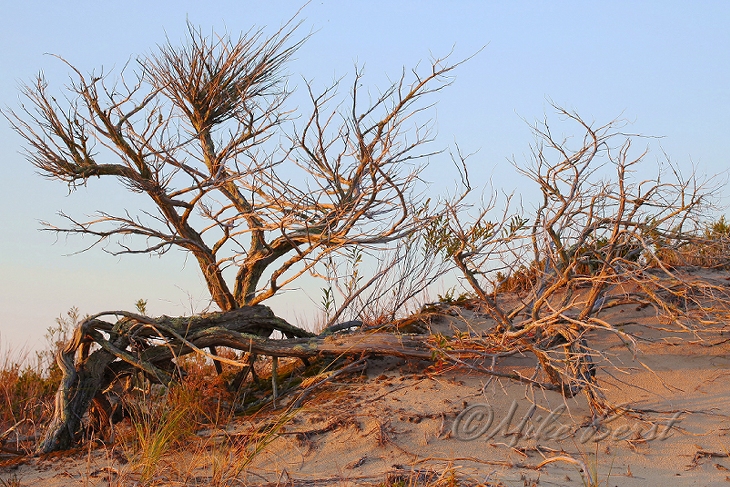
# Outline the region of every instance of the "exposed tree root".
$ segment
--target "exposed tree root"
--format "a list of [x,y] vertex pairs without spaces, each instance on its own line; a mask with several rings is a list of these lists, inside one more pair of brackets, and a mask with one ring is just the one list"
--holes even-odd
[[[415,359],[432,359],[434,355],[425,338],[385,333],[360,333],[343,336],[328,334],[318,336],[295,327],[276,317],[270,309],[260,304],[227,312],[192,317],[172,318],[164,316],[156,319],[122,311],[100,313],[84,321],[75,331],[74,337],[58,355],[57,360],[63,372],[62,382],[57,393],[54,417],[39,447],[39,452],[43,453],[70,448],[81,433],[84,419],[92,404],[108,422],[115,414],[103,393],[113,382],[136,372],[143,372],[149,380],[168,385],[179,373],[175,359],[186,354],[199,353],[213,360],[238,367],[247,367],[246,363],[205,352],[206,347],[226,347],[252,354],[276,357],[296,357],[304,359],[322,354],[339,356],[386,355]],[[267,338],[275,331],[282,333],[287,339],[273,339]],[[103,316],[121,317],[115,324],[102,320]]]
[[[400,326],[386,326],[349,333],[332,333],[362,325],[353,322],[326,328],[319,336],[286,323],[265,306],[257,305],[228,312],[189,317],[172,318],[168,317],[153,318],[121,311],[100,313],[87,319],[75,331],[74,337],[59,354],[58,361],[64,375],[56,397],[55,415],[37,449],[41,454],[71,448],[86,428],[103,428],[121,418],[105,394],[114,383],[141,372],[150,381],[166,385],[183,374],[176,359],[187,354],[197,353],[210,359],[246,370],[251,368],[250,360],[228,358],[208,352],[211,347],[228,347],[251,356],[294,357],[305,360],[319,356],[354,357],[357,361],[349,367],[362,364],[365,356],[381,355],[446,363],[481,371],[486,374],[529,384],[570,397],[584,391],[592,409],[599,414],[612,408],[605,401],[596,382],[593,358],[584,335],[571,327],[569,322],[553,323],[541,333],[526,334],[523,329],[478,336],[461,335],[452,340],[439,335],[410,335],[398,333]],[[545,379],[524,376],[518,373],[495,370],[495,360],[518,352],[534,354],[542,367]],[[100,318],[109,316],[119,318],[114,324]],[[284,335],[283,339],[268,338],[276,331]],[[299,402],[312,390],[305,388]],[[491,358],[491,367],[482,364]]]

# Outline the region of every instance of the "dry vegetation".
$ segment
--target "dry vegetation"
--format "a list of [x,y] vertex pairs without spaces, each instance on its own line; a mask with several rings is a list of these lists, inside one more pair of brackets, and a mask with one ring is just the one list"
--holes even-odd
[[[279,410],[273,409],[271,359],[254,360],[255,377],[248,376],[232,390],[239,368],[224,364],[222,374],[218,374],[211,360],[202,354],[189,354],[175,361],[182,375],[167,388],[140,374],[128,377],[123,386],[106,393],[117,398],[122,411],[119,423],[100,424],[98,412],[92,408],[79,442],[86,447],[71,449],[70,454],[84,455],[87,448],[100,449],[125,467],[106,474],[114,486],[140,481],[145,485],[187,485],[203,482],[207,485],[237,485],[252,460],[279,436],[280,429],[296,417],[302,404],[340,373],[358,376],[368,363],[325,354],[319,358],[313,356],[308,368],[298,359],[279,359],[277,373]],[[54,396],[62,375],[57,367],[49,367],[48,357],[55,352],[49,349],[38,357],[34,368],[6,358],[3,373],[2,457],[7,468],[33,453],[52,415]],[[686,245],[681,252],[664,253],[667,259],[645,269],[650,276],[661,276],[663,267],[679,276],[675,282],[665,277],[654,280],[665,308],[657,307],[657,312],[685,328],[689,333],[700,335],[713,316],[727,315],[725,290],[704,288],[701,282],[692,283],[702,292],[686,295],[686,286],[677,284],[692,276],[692,267],[676,267],[677,259],[691,257],[711,267],[723,266],[724,254],[718,251],[727,244],[728,235],[722,219],[699,231],[691,253]],[[567,393],[562,382],[552,382],[546,373],[530,377],[517,375],[499,367],[500,358],[536,350],[534,336],[519,340],[510,339],[497,325],[490,333],[463,332],[452,335],[423,335],[434,357],[433,373],[458,367]],[[436,315],[462,309],[489,316],[488,304],[474,295],[463,294],[459,296],[448,295],[411,318],[376,327],[369,333],[422,332]],[[416,485],[444,486],[473,484],[460,480],[455,470],[446,468],[442,470],[424,469],[393,471],[385,475],[380,483],[369,484],[387,486]],[[491,296],[501,302],[522,303],[532,287],[514,284],[509,286],[510,292],[492,292]],[[564,344],[542,346],[552,363],[564,364],[557,351],[576,353]],[[643,306],[659,303],[639,300],[641,289],[634,286],[634,291],[617,294],[618,303],[636,302]],[[72,312],[48,332],[59,336],[80,318]],[[588,379],[574,375],[571,380],[586,380],[577,388],[584,390],[599,386],[600,373]],[[227,433],[229,426],[243,418],[248,418],[246,432]],[[188,458],[191,466],[188,470],[175,467],[172,458]],[[224,349],[221,358],[236,362],[241,356]],[[203,479],[192,466],[208,465],[210,470]],[[598,361],[601,350],[588,349],[593,361]],[[555,456],[553,462],[581,459]],[[52,344],[56,350],[65,346],[61,340]],[[346,334],[344,340],[356,340],[356,334]],[[709,300],[708,291],[722,292]],[[586,478],[591,479],[598,481],[589,470]],[[711,262],[706,255],[717,255]]]
[[[209,39],[191,27],[187,46],[165,45],[131,76],[85,75],[75,68],[67,105],[60,105],[41,77],[25,90],[30,105],[7,117],[28,143],[28,159],[47,176],[70,184],[92,184],[91,176],[115,176],[131,191],[148,195],[158,213],[114,215],[102,212],[92,221],[78,221],[65,215],[69,228],[51,227],[56,232],[93,235],[103,244],[113,237],[141,236],[139,248],[122,239],[114,253],[163,253],[177,246],[196,258],[219,313],[177,318],[147,316],[141,301],[136,312],[110,311],[83,318],[73,311],[48,332],[51,347],[34,361],[13,360],[7,351],[0,372],[0,447],[5,463],[35,452],[100,447],[129,467],[113,474],[114,483],[235,485],[252,461],[323,385],[366,370],[369,357],[387,355],[430,361],[433,373],[453,367],[512,380],[572,397],[585,392],[596,418],[617,410],[602,394],[600,371],[611,360],[589,342],[595,331],[612,333],[632,348],[636,338],[604,318],[609,309],[629,303],[655,309],[657,316],[691,334],[728,316],[728,289],[685,272],[688,266],[727,269],[730,227],[723,217],[713,223],[712,184],[669,164],[645,177],[645,152],[632,152],[638,138],[625,135],[618,121],[597,127],[556,106],[573,138],[557,136],[547,120],[532,127],[536,137],[531,160],[514,168],[534,184],[540,198],[535,209],[514,208],[514,197],[493,195],[482,206],[469,204],[473,191],[465,157],[454,158],[462,177],[456,198],[427,201],[422,196],[418,171],[409,162],[434,152],[421,149],[430,139],[430,122],[420,122],[421,98],[447,86],[449,73],[459,64],[435,60],[426,70],[405,75],[376,98],[362,102],[362,73],[357,71],[346,106],[334,102],[337,85],[311,95],[312,112],[283,135],[288,142],[278,146],[270,140],[289,118],[283,67],[303,41],[291,42],[296,29],[287,27],[269,38],[259,31],[237,39]],[[324,330],[317,335],[285,322],[260,303],[306,272],[323,279]],[[452,292],[409,317],[397,313],[446,273],[455,271],[463,278],[469,293]],[[462,485],[454,469],[392,471],[379,486]],[[489,323],[488,331],[430,334],[430,319],[467,308]],[[541,366],[532,376],[498,368],[500,359],[518,354],[533,354]],[[187,456],[186,464],[211,467],[204,480],[189,477],[193,470],[164,463],[172,451]],[[228,434],[225,426],[243,415],[251,424],[246,433]],[[363,257],[378,255],[382,265],[367,276]],[[115,164],[97,162],[98,146],[118,160]],[[306,185],[294,186],[286,171],[306,178]]]

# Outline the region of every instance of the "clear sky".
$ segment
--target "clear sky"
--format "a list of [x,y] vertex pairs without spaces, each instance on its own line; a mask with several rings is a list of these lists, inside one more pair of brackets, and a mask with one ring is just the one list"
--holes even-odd
[[[324,84],[352,74],[355,64],[366,66],[365,83],[374,90],[400,74],[401,69],[454,50],[455,59],[469,56],[485,46],[477,56],[457,70],[455,84],[435,97],[439,147],[459,146],[466,152],[480,151],[471,159],[473,178],[511,191],[519,188],[508,158],[522,159],[532,139],[527,123],[549,114],[549,100],[601,124],[619,116],[631,121],[630,131],[663,137],[652,145],[651,162],[666,152],[675,163],[688,170],[694,163],[702,175],[726,172],[730,155],[730,2],[628,1],[596,2],[572,1],[313,1],[303,8],[301,34],[313,33],[289,67],[293,86],[308,78]],[[194,264],[186,264],[182,255],[113,257],[98,250],[69,256],[89,243],[77,238],[57,241],[53,234],[38,231],[41,220],[61,222],[55,215],[60,210],[79,217],[110,204],[123,207],[129,195],[121,186],[94,183],[69,195],[64,184],[43,179],[21,155],[22,141],[0,117],[0,348],[37,347],[43,345],[43,333],[56,317],[76,305],[84,314],[113,309],[133,309],[136,299],[148,298],[150,314],[184,314],[205,308],[208,296]],[[300,8],[303,1],[186,1],[126,0],[122,2],[3,0],[0,21],[0,108],[19,106],[19,86],[42,70],[54,89],[69,81],[69,68],[47,53],[60,55],[84,72],[121,67],[127,60],[149,53],[168,36],[173,41],[183,39],[186,20],[207,30],[237,34],[258,25],[274,31]],[[276,313],[295,322],[312,315],[310,301],[303,299],[269,301]],[[448,157],[431,159],[427,177],[433,181],[453,180]]]

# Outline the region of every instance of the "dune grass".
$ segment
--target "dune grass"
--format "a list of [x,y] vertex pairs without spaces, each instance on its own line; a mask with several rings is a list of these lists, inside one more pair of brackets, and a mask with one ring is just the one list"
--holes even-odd
[[60,381],[60,375],[48,370],[41,359],[31,360],[28,352],[3,349],[0,358],[0,447],[6,452],[26,453],[32,450],[34,439],[42,433],[43,427],[53,413],[54,397]]

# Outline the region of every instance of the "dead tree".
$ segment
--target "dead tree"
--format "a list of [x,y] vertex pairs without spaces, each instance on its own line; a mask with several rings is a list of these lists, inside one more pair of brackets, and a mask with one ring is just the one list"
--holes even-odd
[[[47,177],[67,183],[72,190],[102,177],[114,177],[131,192],[146,194],[156,210],[112,214],[102,211],[88,221],[61,214],[69,226],[46,225],[57,233],[90,235],[111,254],[164,253],[176,247],[195,257],[214,303],[223,311],[263,302],[332,253],[353,246],[378,247],[412,233],[424,223],[419,214],[418,168],[409,163],[429,154],[421,149],[431,140],[430,121],[416,123],[422,98],[450,84],[449,73],[457,66],[437,59],[424,71],[406,72],[375,99],[362,96],[363,72],[358,69],[346,105],[336,102],[338,83],[318,93],[310,88],[311,113],[298,118],[287,106],[289,94],[283,69],[304,40],[294,41],[295,28],[288,25],[270,37],[257,30],[234,40],[227,36],[212,39],[189,25],[187,44],[179,48],[169,43],[140,61],[136,71],[125,70],[115,79],[105,72],[86,75],[69,64],[74,76],[66,94],[54,97],[42,75],[23,89],[28,103],[19,111],[5,114],[27,145],[27,159]],[[230,282],[225,279],[229,268],[235,271]]]
[[[696,240],[710,204],[711,188],[691,174],[684,178],[674,165],[644,180],[634,177],[647,152],[632,153],[632,143],[637,137],[623,134],[617,121],[599,127],[587,123],[576,114],[555,107],[561,117],[577,125],[581,133],[577,140],[557,138],[546,121],[532,127],[537,139],[530,164],[516,169],[536,184],[540,197],[534,213],[510,209],[510,196],[498,212],[496,196],[469,218],[465,201],[471,189],[465,177],[466,189],[459,199],[446,203],[445,212],[426,232],[431,247],[452,259],[496,326],[495,341],[535,353],[548,379],[570,396],[585,388],[593,405],[601,407],[598,388],[594,387],[594,351],[589,348],[585,336],[589,330],[602,329],[621,334],[619,330],[600,319],[600,312],[617,303],[635,302],[654,305],[658,311],[676,318],[684,314],[673,302],[676,297],[711,291],[727,294],[726,290],[710,289],[710,285],[679,280],[658,253],[666,253]],[[505,291],[519,291],[520,305],[506,305]],[[555,351],[555,346],[564,348],[562,359]],[[623,336],[630,345],[632,337]]]
[[[351,335],[338,337],[331,335],[331,329],[319,336],[301,330],[276,317],[270,309],[262,305],[254,305],[240,308],[229,312],[177,318],[164,317],[154,318],[122,311],[105,312],[87,318],[76,329],[74,335],[58,356],[58,363],[63,372],[63,382],[57,393],[55,414],[38,449],[45,453],[69,448],[83,431],[90,406],[95,402],[108,420],[112,414],[105,391],[115,382],[138,373],[144,374],[150,381],[167,385],[181,376],[176,359],[187,354],[196,353],[243,368],[245,363],[211,355],[204,348],[222,346],[251,353],[279,357],[313,358],[323,354],[332,356],[372,354],[382,354],[417,359],[431,359],[432,353],[425,340],[384,333]],[[275,330],[290,338],[283,340],[262,338]],[[108,322],[108,317],[117,318]]]
[[[46,228],[60,234],[90,236],[110,254],[163,254],[175,248],[190,254],[197,263],[214,304],[223,312],[255,313],[255,307],[305,273],[315,273],[319,262],[348,248],[359,247],[375,251],[417,231],[428,222],[418,188],[420,167],[412,163],[435,152],[426,150],[432,136],[431,121],[422,119],[423,98],[450,84],[450,72],[459,64],[436,58],[424,69],[404,70],[400,78],[374,98],[362,95],[363,71],[357,69],[346,102],[337,101],[339,82],[319,92],[307,84],[311,107],[304,115],[290,108],[285,67],[307,38],[295,40],[297,26],[291,21],[271,36],[253,30],[237,38],[207,36],[189,24],[187,40],[181,47],[168,43],[115,76],[104,72],[86,74],[63,59],[73,74],[64,94],[52,94],[43,75],[22,89],[27,102],[18,110],[3,113],[26,142],[26,158],[48,178],[66,183],[72,191],[99,178],[115,178],[130,192],[145,195],[152,208],[114,214],[101,210],[88,220],[61,213],[65,226],[46,224]],[[87,321],[59,359],[66,374],[59,392],[56,417],[43,446],[43,451],[67,447],[75,438],[90,401],[126,365],[136,367],[164,382],[170,375],[157,361],[132,354],[136,339],[151,340],[143,334],[154,328],[164,343],[161,353],[191,346],[157,320],[153,323],[119,312],[148,331],[122,334],[125,319],[110,327],[96,320]],[[272,316],[264,321],[248,320],[245,334],[266,339],[274,329],[293,339],[307,333]],[[196,346],[241,345],[239,338],[230,339],[230,331],[205,321]],[[89,353],[92,342],[101,348]]]

